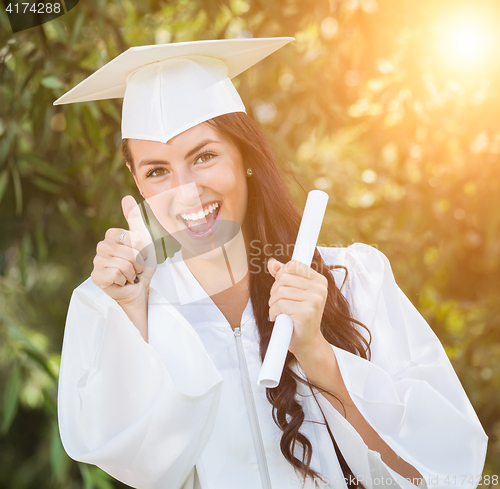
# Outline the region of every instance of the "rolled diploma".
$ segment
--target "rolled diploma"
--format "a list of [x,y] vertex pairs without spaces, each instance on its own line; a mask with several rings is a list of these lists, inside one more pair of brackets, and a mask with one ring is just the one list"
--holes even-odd
[[[329,197],[327,193],[319,190],[309,192],[291,260],[297,260],[310,267],[314,253]],[[267,387],[274,388],[279,384],[293,331],[293,322],[289,315],[280,314],[276,319],[257,384]]]

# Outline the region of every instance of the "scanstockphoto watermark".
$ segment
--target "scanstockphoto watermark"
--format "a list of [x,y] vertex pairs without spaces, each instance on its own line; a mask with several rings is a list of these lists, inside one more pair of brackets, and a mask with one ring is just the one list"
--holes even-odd
[[[401,477],[396,479],[389,477],[364,478],[363,476],[358,477],[350,476],[345,478],[322,476],[322,478],[315,477],[314,481],[319,487],[334,486],[342,485],[342,481],[347,485],[355,485],[361,483],[366,487],[370,485],[373,487],[385,487],[392,486],[396,489],[406,481],[416,486],[421,485],[422,477],[415,479]],[[424,482],[426,483],[427,487],[436,486],[449,486],[450,488],[459,486],[468,487],[484,486],[491,487],[499,484],[499,475],[487,475],[475,476],[468,474],[461,474],[459,475],[434,475],[423,478]],[[302,485],[305,483],[304,479],[293,475],[290,479],[291,485]]]
[[18,1],[2,0],[11,26],[13,34],[45,23],[53,20],[63,15],[71,10],[77,5],[79,0],[49,0],[27,1]]
[[[267,263],[270,258],[274,258],[285,263],[292,256],[295,248],[295,244],[269,244],[271,243],[263,244],[258,240],[252,240],[249,244],[249,248],[248,252],[249,256],[249,272],[257,274],[263,271],[267,273]],[[340,243],[326,244],[317,243],[317,247],[336,248],[344,248],[345,245]],[[372,247],[378,249],[378,244],[371,244]],[[311,267],[318,271],[313,263]]]

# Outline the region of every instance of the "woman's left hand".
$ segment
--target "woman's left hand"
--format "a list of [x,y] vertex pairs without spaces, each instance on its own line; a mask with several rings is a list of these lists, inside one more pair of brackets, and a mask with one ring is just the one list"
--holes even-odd
[[299,261],[293,260],[284,264],[272,258],[267,263],[268,270],[275,279],[271,292],[269,303],[270,308],[269,312],[270,320],[274,322],[277,316],[282,313],[289,315],[293,321],[293,332],[289,349],[297,358],[314,353],[315,349],[325,340],[321,332],[320,327],[328,291],[327,278]]

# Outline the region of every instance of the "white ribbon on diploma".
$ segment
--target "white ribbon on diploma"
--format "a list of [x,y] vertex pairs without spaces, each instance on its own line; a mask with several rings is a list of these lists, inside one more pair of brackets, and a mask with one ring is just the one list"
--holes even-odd
[[[297,260],[310,267],[316,247],[329,196],[324,191],[314,190],[309,192],[296,241],[293,253],[292,260]],[[293,330],[293,322],[289,315],[280,314],[276,319],[268,347],[260,373],[258,381],[259,385],[272,388],[276,387],[280,381]]]

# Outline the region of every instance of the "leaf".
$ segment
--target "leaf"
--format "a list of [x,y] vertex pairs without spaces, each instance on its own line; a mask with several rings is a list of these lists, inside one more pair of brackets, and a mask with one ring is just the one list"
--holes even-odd
[[92,476],[90,470],[89,471],[90,466],[86,464],[78,462],[78,466],[84,483],[83,488],[86,489],[93,489],[94,485],[92,480]]
[[117,123],[121,123],[121,115],[118,109],[117,108],[114,100],[110,100],[105,105],[105,109],[106,113],[110,115]]
[[92,478],[95,484],[98,489],[113,489],[114,487],[111,481],[112,481],[111,477],[104,471],[97,467],[92,467]]
[[19,365],[16,365],[12,370],[8,378],[4,394],[3,413],[2,427],[1,430],[4,435],[8,431],[17,412],[19,399],[19,395],[21,388],[21,369]]
[[17,155],[18,162],[19,160],[28,164],[31,170],[34,170],[42,176],[55,180],[62,183],[68,183],[68,178],[63,174],[51,163],[31,153],[21,153]]
[[38,222],[35,229],[35,238],[38,260],[45,261],[48,255],[48,251],[47,242],[44,235],[44,227],[43,222]]
[[8,155],[11,144],[17,131],[16,129],[11,126],[7,132],[2,138],[0,144],[0,164],[4,164]]
[[8,180],[9,175],[8,170],[4,170],[0,175],[0,203],[1,201],[4,193],[7,186]]
[[84,123],[87,133],[96,147],[103,148],[102,144],[101,133],[100,127],[91,111],[89,107],[85,106],[82,109]]
[[80,34],[81,30],[82,27],[85,21],[85,14],[83,10],[81,10],[75,21],[73,28],[72,27],[71,45],[74,45]]
[[61,191],[61,187],[57,184],[55,184],[40,177],[33,177],[32,180],[33,184],[37,186],[39,188],[48,192],[52,193],[57,194]]
[[27,355],[38,364],[39,367],[49,375],[49,376],[55,380],[56,376],[49,367],[47,359],[44,353],[37,350],[35,346],[31,344],[27,347],[24,350]]
[[[51,390],[47,389],[43,391],[43,405],[45,412],[49,414],[52,418],[57,418],[57,404],[56,399],[53,395]],[[57,380],[54,384],[54,389],[57,390]]]
[[63,88],[63,83],[56,77],[52,75],[49,76],[45,77],[41,80],[40,84],[46,88],[47,88],[55,90],[58,90]]
[[23,194],[21,181],[17,167],[14,164],[12,167],[12,174],[14,186],[16,206],[16,215],[21,215],[23,208]]
[[58,204],[58,208],[61,213],[65,218],[67,223],[71,228],[75,232],[80,232],[83,224],[80,216],[77,216],[74,212],[74,206],[70,206],[68,202],[62,199],[59,199]]
[[84,489],[113,489],[112,478],[106,473],[99,468],[94,466],[79,463],[80,472],[84,481]]
[[68,43],[68,37],[65,31],[65,29],[66,25],[60,22],[56,21],[52,22],[52,26],[58,35],[60,41],[65,45],[69,44]]
[[50,437],[50,461],[53,477],[59,482],[65,481],[69,458],[66,453],[61,442],[57,422],[53,422]]

